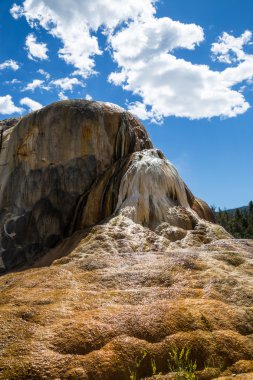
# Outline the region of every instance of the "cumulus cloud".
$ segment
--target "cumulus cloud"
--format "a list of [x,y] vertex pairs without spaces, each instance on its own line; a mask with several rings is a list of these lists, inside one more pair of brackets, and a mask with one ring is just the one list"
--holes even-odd
[[[148,115],[159,122],[162,117],[170,116],[185,117],[192,119],[197,119],[205,117],[210,118],[214,116],[231,117],[244,112],[249,108],[249,105],[244,99],[242,94],[229,88],[229,83],[224,79],[220,73],[210,70],[208,66],[202,65],[194,65],[182,59],[178,59],[169,54],[163,54],[158,57],[155,57],[146,64],[142,62],[142,65],[125,68],[124,75],[124,81],[122,85],[125,89],[133,92],[141,97],[145,106],[149,106],[150,110],[148,114],[144,113],[144,117]],[[134,112],[141,118],[143,115],[143,108],[138,103],[138,107]],[[111,82],[115,78],[111,76]]]
[[29,98],[29,97],[25,97],[20,100],[20,104],[25,106],[28,107],[29,111],[34,111],[39,109],[43,107],[44,106],[40,103]]
[[59,57],[63,59],[66,63],[73,65],[76,73],[86,77],[94,72],[94,56],[102,53],[99,47],[97,38],[94,33],[99,27],[112,28],[116,27],[120,22],[139,17],[144,18],[150,17],[155,11],[152,0],[128,0],[122,7],[122,3],[117,0],[88,0],[84,1],[76,0],[71,1],[67,0],[24,0],[22,6],[14,4],[11,10],[12,15],[16,20],[23,15],[32,27],[39,25],[45,29],[53,36],[59,38],[62,42],[62,47],[59,51]]
[[76,86],[80,86],[84,87],[84,83],[76,78],[63,77],[65,78],[60,78],[56,80],[51,81],[50,84],[55,85],[53,86],[59,87],[64,91],[70,90],[68,91],[73,91],[73,87]]
[[[225,32],[211,48],[212,56],[217,60],[229,64],[233,62],[233,66],[220,71],[213,70],[209,65],[194,64],[184,59],[177,58],[177,49],[197,49],[198,45],[204,41],[204,32],[200,25],[187,24],[165,17],[157,18],[153,0],[129,0],[123,4],[118,0],[23,0],[21,6],[15,4],[11,11],[14,18],[25,17],[31,27],[41,27],[61,41],[62,45],[58,53],[59,57],[74,67],[74,71],[71,78],[61,78],[49,82],[48,87],[56,87],[60,89],[59,98],[66,98],[65,91],[73,91],[74,86],[84,86],[74,75],[81,75],[84,79],[95,73],[95,56],[103,53],[98,43],[98,30],[104,32],[113,59],[119,69],[111,74],[108,79],[111,84],[118,85],[140,98],[135,102],[129,103],[128,108],[140,117],[160,123],[164,117],[170,116],[185,117],[192,119],[209,118],[216,116],[223,117],[232,117],[245,112],[250,106],[240,89],[236,90],[235,85],[244,85],[253,79],[252,55],[244,53],[244,48],[250,41],[252,32],[246,31],[238,38]],[[30,90],[40,86],[33,82],[27,86]],[[41,83],[41,87],[47,84]]]
[[9,95],[5,95],[7,96],[0,96],[0,114],[6,115],[10,115],[14,113],[21,113],[23,112],[23,108],[17,107],[14,103],[11,96]]
[[58,93],[58,98],[61,100],[66,100],[69,98],[63,93],[65,92],[61,91]]
[[43,69],[41,69],[37,70],[38,73],[42,75],[48,80],[51,78],[51,75]]
[[246,81],[250,83],[253,77],[253,55],[248,55],[246,60],[234,67],[229,67],[227,68],[223,71],[221,73],[222,80],[224,80],[226,84],[226,85],[231,87],[244,81]]
[[49,87],[45,85],[45,81],[43,80],[38,79],[34,79],[32,82],[28,83],[22,91],[33,91],[37,88],[43,89],[48,91]]
[[252,36],[252,31],[247,30],[239,37],[235,37],[232,35],[225,32],[218,38],[218,42],[212,44],[211,51],[213,60],[217,60],[217,61],[229,64],[247,59],[247,55],[244,51],[244,46],[248,44],[251,40]]
[[153,111],[149,111],[147,108],[147,106],[143,103],[139,101],[135,101],[128,104],[127,103],[128,109],[129,111],[138,117],[143,120],[149,120],[149,119],[153,122],[159,124],[162,120],[162,118],[158,115],[156,115]]
[[6,61],[0,64],[0,70],[8,69],[8,68],[13,70],[16,71],[18,70],[20,66],[19,65],[17,62],[11,59],[10,60],[6,60]]
[[91,95],[87,94],[86,93],[85,99],[88,100],[92,100],[93,99]]
[[204,37],[204,33],[202,28],[194,24],[184,24],[177,21],[174,21],[167,17],[158,19],[153,17],[146,22],[137,21],[130,24],[129,26],[118,33],[111,36],[110,39],[111,46],[113,50],[113,56],[116,62],[121,66],[126,66],[134,61],[135,63],[147,61],[157,54],[165,53],[173,50],[177,48],[194,49],[196,45],[203,41]]
[[36,59],[43,60],[49,59],[47,54],[48,50],[46,43],[38,43],[36,38],[34,34],[32,34],[32,33],[28,35],[25,42],[25,46],[28,53],[28,58],[32,60],[38,60]]
[[14,4],[11,9],[10,12],[12,16],[16,19],[20,18],[22,15],[22,7],[14,3]]
[[73,78],[65,77],[64,78],[60,78],[52,81],[50,83],[51,86],[54,86],[61,89],[62,90],[58,93],[58,97],[60,100],[64,100],[68,99],[68,97],[65,93],[65,91],[69,91],[73,92],[74,87],[77,86],[85,87],[84,83],[78,79],[77,78]]
[[23,83],[21,81],[16,78],[13,79],[9,81],[5,81],[5,84],[10,85]]
[[85,86],[83,82],[75,77],[64,77],[49,81],[50,75],[45,71],[41,69],[37,71],[41,74],[45,76],[45,80],[39,79],[35,79],[33,80],[24,87],[22,91],[30,91],[34,92],[37,89],[48,91],[52,90],[53,88],[57,88],[61,90],[58,95],[59,99],[63,100],[69,98],[65,95],[64,91],[70,91],[72,92],[75,86],[79,86],[83,87]]
[[[171,116],[184,117],[192,119],[209,118],[216,116],[225,117],[232,117],[245,112],[250,106],[240,91],[236,91],[233,86],[245,80],[252,78],[253,74],[252,56],[247,56],[247,60],[234,67],[228,68],[221,72],[212,70],[208,65],[193,64],[183,59],[179,59],[175,56],[177,48],[183,48],[192,49],[203,40],[203,31],[197,25],[177,23],[167,19],[154,19],[152,23],[130,23],[126,28],[111,36],[110,41],[114,59],[121,70],[110,74],[109,81],[116,85],[120,85],[126,90],[140,96],[142,102],[136,102],[129,105],[129,109],[141,118],[155,120],[159,123],[163,117]],[[244,42],[249,36],[247,32],[244,36]],[[172,36],[172,41],[168,36]]]

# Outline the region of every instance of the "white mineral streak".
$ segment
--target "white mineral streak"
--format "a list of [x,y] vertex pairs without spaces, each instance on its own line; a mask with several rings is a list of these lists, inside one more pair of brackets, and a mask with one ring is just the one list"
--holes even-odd
[[3,140],[0,152],[0,179],[1,177],[0,184],[0,200],[1,198],[1,194],[7,179],[8,179],[9,175],[9,171],[10,171],[8,166],[11,159],[11,157],[9,153],[9,147],[11,144],[11,140],[12,132],[14,131],[14,127],[13,127],[4,131],[3,136]]
[[102,102],[98,101],[97,103],[108,107],[111,111],[119,112],[122,113],[120,112],[124,112],[126,111],[125,109],[121,107],[116,104],[109,102]]
[[120,186],[116,212],[130,218],[135,222],[145,225],[157,225],[168,220],[168,210],[175,206],[182,206],[188,209],[190,208],[187,199],[184,182],[183,182],[174,166],[167,160],[161,156],[157,150],[152,149],[134,153],[133,161],[123,177]]

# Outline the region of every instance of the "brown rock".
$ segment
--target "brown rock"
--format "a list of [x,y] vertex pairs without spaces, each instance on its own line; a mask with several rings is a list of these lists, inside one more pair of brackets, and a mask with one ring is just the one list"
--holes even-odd
[[151,358],[155,359],[158,371],[163,373],[163,379],[173,378],[167,363],[169,350],[190,348],[190,359],[197,362],[199,380],[235,374],[246,380],[251,371],[253,346],[252,271],[253,243],[249,240],[236,241],[221,227],[212,223],[212,214],[207,205],[193,196],[173,166],[160,151],[153,149],[144,127],[131,115],[112,105],[85,101],[68,101],[54,104],[23,118],[16,126],[4,129],[4,149],[0,154],[1,189],[0,194],[0,246],[4,267],[14,272],[0,276],[0,317],[1,329],[0,352],[0,380],[39,379],[130,380],[130,371],[136,371],[136,362],[144,350],[148,352],[138,371],[141,379],[152,375]]
[[[95,180],[107,170],[113,163],[135,151],[152,147],[151,143],[143,126],[130,114],[118,107],[104,103],[99,103],[79,100],[59,102],[31,114],[21,119],[17,125],[13,128],[6,129],[4,133],[3,149],[0,154],[0,174],[1,178],[0,193],[0,218],[2,254],[3,260],[7,269],[20,265],[52,246],[68,234],[68,229],[72,221],[76,205],[80,197],[88,191]],[[5,124],[9,127],[9,119]]]
[[[169,249],[169,240],[119,215],[109,222],[86,231],[76,233],[42,258],[43,262],[36,264],[44,266],[2,276],[0,280],[1,293],[0,312],[2,328],[0,366],[3,370],[0,379],[28,378],[32,379],[53,378],[67,379],[71,378],[92,380],[129,379],[129,368],[134,370],[136,361],[144,349],[149,355],[140,370],[141,377],[151,375],[150,358],[155,358],[158,371],[167,371],[168,351],[177,348],[187,347],[191,348],[191,358],[197,361],[199,372],[206,367],[216,368],[221,372],[242,360],[249,362],[252,358],[253,346],[252,336],[253,328],[252,297],[253,292],[252,275],[252,246],[228,242],[231,248],[243,258],[244,263],[239,266],[233,266],[216,258],[223,250],[209,245],[191,249]],[[49,261],[52,256],[55,260],[50,267],[44,267]],[[236,365],[238,370],[247,367]]]
[[[80,100],[55,103],[20,119],[11,119],[1,122],[3,130],[3,148],[0,154],[0,265],[3,271],[29,264],[42,255],[50,248],[55,246],[64,238],[72,234],[75,230],[94,225],[115,214],[120,214],[130,217],[136,222],[154,229],[162,223],[166,222],[173,226],[188,230],[193,229],[200,217],[212,221],[212,214],[208,206],[194,197],[186,186],[171,163],[167,161],[161,152],[153,149],[145,129],[131,114],[112,104]],[[172,233],[172,240],[176,240]]]

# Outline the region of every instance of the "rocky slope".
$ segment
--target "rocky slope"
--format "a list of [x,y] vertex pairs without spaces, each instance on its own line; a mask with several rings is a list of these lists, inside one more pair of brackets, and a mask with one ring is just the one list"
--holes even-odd
[[[0,217],[2,269],[10,269],[30,262],[76,230],[97,224],[114,213],[123,213],[131,217],[135,222],[145,224],[154,229],[163,222],[174,220],[174,225],[184,228],[177,219],[182,217],[174,215],[167,215],[172,206],[181,206],[185,209],[194,209],[200,216],[210,220],[213,216],[207,205],[195,198],[185,185],[175,169],[164,157],[161,152],[154,150],[144,128],[133,116],[117,106],[87,101],[66,101],[53,104],[23,118],[15,125],[15,120],[7,120],[6,127],[2,121],[4,133],[0,157]],[[191,221],[186,229],[191,229]],[[196,215],[190,214],[194,220]]]
[[213,215],[208,206],[192,194],[171,164],[160,151],[154,149],[144,128],[132,115],[117,106],[92,101],[66,101],[56,103],[16,121],[0,122],[4,131],[0,160],[0,244],[2,276],[0,280],[1,297],[0,302],[1,335],[0,346],[0,379],[77,379],[98,380],[129,379],[129,370],[134,370],[136,360],[144,349],[149,352],[140,369],[140,376],[151,376],[150,357],[155,358],[159,370],[169,379],[167,364],[168,351],[174,348],[190,347],[193,360],[197,359],[199,379],[211,379],[236,373],[245,379],[253,373],[253,321],[252,292],[253,242],[235,240],[221,227],[212,223]]

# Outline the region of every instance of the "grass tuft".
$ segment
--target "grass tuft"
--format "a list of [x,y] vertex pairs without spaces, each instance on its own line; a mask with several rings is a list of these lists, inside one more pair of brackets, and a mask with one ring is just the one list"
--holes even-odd
[[[174,348],[167,354],[169,355],[168,362],[168,369],[170,373],[170,380],[197,380],[196,374],[195,374],[197,366],[197,362],[190,359],[190,348],[182,348],[181,350]],[[142,365],[144,360],[148,355],[147,351],[143,351],[141,355],[135,362],[135,368],[132,372],[130,369],[130,380],[140,380],[141,365]],[[157,372],[157,365],[155,359],[151,357],[150,360],[150,364],[152,373],[151,377],[148,378],[149,380],[154,379],[158,380],[162,374]]]

